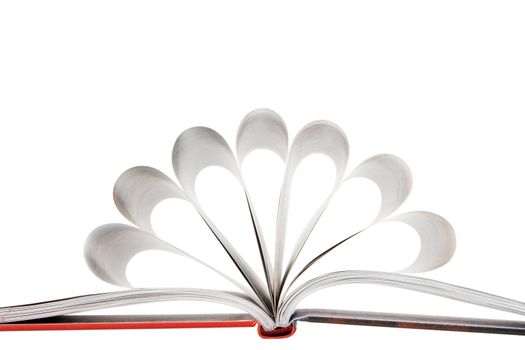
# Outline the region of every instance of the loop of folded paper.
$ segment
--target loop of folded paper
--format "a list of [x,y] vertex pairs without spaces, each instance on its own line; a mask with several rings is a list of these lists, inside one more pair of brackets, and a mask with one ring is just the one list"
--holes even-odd
[[408,196],[412,187],[412,176],[409,168],[405,162],[396,156],[389,154],[380,154],[371,157],[359,164],[347,177],[345,181],[357,178],[365,178],[374,182],[378,187],[381,193],[381,208],[372,224],[379,222],[388,216],[401,206]]
[[[224,138],[214,130],[204,127],[194,127],[183,132],[177,139],[174,146],[172,156],[173,169],[188,199],[193,205],[217,239],[224,248],[247,282],[266,305],[270,307],[271,303],[268,289],[253,269],[240,254],[235,247],[220,230],[202,208],[195,192],[195,180],[199,173],[204,169],[210,166],[219,166],[231,172],[238,180],[244,191],[254,227],[254,234],[262,256],[268,256],[267,251],[260,233],[260,229],[241,175],[239,167],[233,153]],[[270,284],[270,280],[267,262],[263,261],[268,284]]]
[[109,283],[124,287],[133,287],[128,280],[126,272],[128,264],[134,256],[141,252],[149,250],[154,250],[163,251],[180,255],[186,257],[191,261],[202,265],[218,274],[230,282],[244,292],[256,302],[260,303],[253,291],[218,269],[157,237],[148,232],[129,225],[115,223],[103,225],[97,228],[89,234],[84,247],[84,255],[88,266],[95,275],[101,279]]
[[[277,297],[282,292],[282,285],[302,248],[320,217],[328,204],[330,198],[343,179],[349,154],[348,141],[343,131],[332,122],[320,120],[308,124],[299,131],[292,144],[288,157],[279,203],[276,228],[275,269],[274,277],[277,282],[276,291]],[[313,216],[307,223],[300,235],[298,240],[293,248],[289,261],[284,261],[284,252],[286,240],[286,233],[288,210],[290,199],[291,185],[295,171],[302,160],[313,153],[320,153],[331,159],[335,165],[336,177],[332,190],[326,199],[322,202]],[[283,267],[286,269],[283,276]]]
[[173,168],[179,182],[188,197],[193,201],[199,203],[195,191],[195,181],[199,173],[205,168],[211,166],[219,166],[229,171],[241,182],[241,177],[239,169],[233,153],[224,138],[214,130],[206,127],[193,127],[181,133],[177,139],[173,148],[172,159]]
[[119,211],[131,222],[143,230],[154,233],[151,224],[151,215],[154,208],[162,201],[171,198],[187,199],[182,189],[166,175],[157,169],[145,166],[138,166],[125,171],[117,180],[114,187],[114,201]]
[[[264,149],[273,152],[286,162],[288,154],[288,133],[286,125],[284,121],[278,114],[271,110],[267,109],[258,109],[249,113],[241,122],[238,128],[236,142],[237,159],[241,167],[246,157],[254,151]],[[272,261],[272,257],[269,256],[268,248],[266,244],[265,235],[257,219],[256,210],[253,205],[251,197],[243,180],[243,187],[245,191],[257,234],[257,236],[261,243],[260,247],[264,262],[270,291],[273,295],[274,290],[275,278]]]
[[420,248],[418,256],[413,263],[400,272],[413,273],[423,272],[435,269],[447,263],[452,257],[455,251],[456,243],[454,230],[450,223],[442,217],[434,213],[422,211],[414,211],[400,214],[390,218],[388,221],[397,221],[411,226],[417,233],[420,239]]
[[88,237],[85,244],[84,254],[87,263],[92,272],[101,279],[107,282],[121,286],[132,287],[126,276],[126,268],[129,262],[137,253],[147,250],[159,250],[184,255],[186,254],[173,246],[153,235],[138,228],[122,224],[106,224],[95,229]]
[[257,109],[248,114],[241,122],[238,129],[237,136],[236,147],[239,164],[242,164],[247,155],[258,149],[266,149],[272,151],[278,155],[282,160],[286,162],[288,150],[288,133],[286,125],[283,119],[276,112],[266,109]]

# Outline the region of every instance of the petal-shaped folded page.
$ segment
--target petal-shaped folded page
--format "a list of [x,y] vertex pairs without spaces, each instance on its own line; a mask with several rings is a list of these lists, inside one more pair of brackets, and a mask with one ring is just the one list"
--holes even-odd
[[[341,182],[345,171],[349,153],[348,141],[343,131],[333,123],[321,120],[308,124],[299,131],[293,142],[289,153],[287,166],[279,203],[276,231],[275,279],[280,282],[284,266],[288,272],[320,216],[326,207],[332,194]],[[335,179],[332,189],[321,203],[311,219],[309,219],[301,232],[295,234],[296,239],[290,238],[287,229],[292,182],[296,171],[301,162],[307,157],[314,154],[321,154],[327,157],[335,164]],[[288,259],[285,258],[285,246],[289,247],[290,254]],[[281,288],[280,284],[277,289]]]
[[259,149],[267,149],[272,151],[279,155],[283,161],[286,161],[288,150],[288,134],[286,125],[283,119],[276,113],[267,109],[257,109],[248,114],[241,122],[238,129],[236,147],[239,163],[242,163],[247,155],[253,151]]
[[[288,150],[288,134],[285,122],[279,115],[268,109],[257,109],[248,114],[241,122],[238,129],[236,146],[239,163],[242,168],[242,175],[246,186],[249,203],[253,213],[257,213],[254,217],[254,222],[261,237],[265,262],[267,271],[273,271],[272,262],[275,244],[275,224],[277,212],[277,207]],[[265,151],[272,152],[275,156],[268,157]],[[256,219],[266,219],[261,223]],[[248,162],[245,161],[248,156]]]
[[195,191],[195,182],[198,174],[205,168],[211,166],[219,166],[225,168],[240,180],[240,174],[237,163],[229,146],[222,136],[212,129],[205,127],[193,127],[180,134],[175,143],[172,155],[172,162],[175,173],[182,187],[187,195],[196,202],[198,202]]
[[114,200],[116,205],[119,210],[126,218],[139,227],[146,231],[153,232],[151,224],[151,214],[156,205],[162,201],[169,198],[179,198],[184,199],[185,195],[178,185],[172,181],[169,177],[158,170],[150,167],[142,166],[138,166],[125,171],[118,179],[114,187]]
[[158,250],[170,252],[178,254],[184,254],[183,252],[149,233],[134,227],[122,224],[108,224],[99,227],[90,233],[85,243],[84,252],[85,259],[89,267],[94,274],[101,279],[107,282],[121,286],[131,287],[126,275],[126,269],[129,262],[133,256],[142,251],[147,250]]
[[[216,268],[156,237],[150,233],[129,225],[121,224],[107,224],[97,228],[91,232],[86,241],[84,249],[84,255],[88,266],[95,275],[106,282],[125,287],[132,287],[126,275],[128,265],[133,257],[142,252],[150,250],[158,250],[176,254],[187,258],[187,264],[183,267],[187,268],[189,264],[197,263],[211,270],[241,290],[257,304],[262,306],[253,291]],[[176,275],[176,270],[171,273]]]
[[[227,170],[234,176],[244,191],[245,201],[249,202],[249,198],[246,193],[238,165],[233,153],[223,137],[213,130],[205,127],[195,127],[187,130],[178,137],[173,149],[172,160],[175,173],[189,200],[194,206],[244,277],[257,294],[269,306],[270,300],[268,288],[262,281],[255,271],[253,267],[249,265],[230,241],[221,231],[209,215],[203,209],[203,205],[199,200],[195,188],[197,177],[205,168],[216,166]],[[260,238],[257,233],[256,222],[254,218],[254,226],[250,228],[251,232],[244,232],[240,239],[250,240],[250,244],[255,244],[256,255],[250,253],[251,257],[260,257],[257,261],[261,267],[263,253]],[[231,196],[227,195],[223,200],[228,201]],[[255,215],[248,210],[247,215],[252,214],[252,220]],[[215,187],[219,191],[218,183]]]
[[[366,239],[368,233],[379,227],[384,229],[374,233],[389,234],[382,226],[397,222],[408,226],[418,235],[420,243],[418,249],[414,247],[417,257],[409,266],[400,271],[404,273],[416,273],[429,271],[437,268],[447,263],[453,257],[456,243],[454,229],[444,218],[434,213],[423,211],[414,211],[400,214],[380,223],[372,228],[368,228],[353,234],[337,244],[324,251],[306,265],[292,280],[294,286],[313,276],[335,270],[354,269],[355,265],[349,266],[343,257],[352,253],[352,249],[362,248],[363,244],[355,246],[351,239],[358,235],[362,240]],[[390,252],[381,256],[389,255],[391,259],[394,258],[395,253],[406,255],[406,249],[398,242],[393,246],[397,247],[395,252]],[[336,260],[338,264],[318,264],[320,259],[329,256],[327,260]],[[377,257],[377,252],[372,249],[368,255]],[[312,269],[313,264],[317,265]]]
[[404,272],[413,273],[427,271],[438,268],[448,262],[452,257],[455,251],[456,242],[454,230],[450,223],[442,217],[434,213],[422,211],[414,211],[398,215],[389,219],[389,221],[398,221],[413,227],[420,237],[421,242],[419,255],[413,263],[402,271]]
[[396,156],[388,154],[380,154],[367,159],[355,168],[348,177],[348,179],[360,177],[368,179],[376,183],[381,192],[382,200],[381,208],[374,221],[374,223],[381,221],[396,210],[405,200],[408,196],[412,187],[412,176],[409,168],[405,162]]

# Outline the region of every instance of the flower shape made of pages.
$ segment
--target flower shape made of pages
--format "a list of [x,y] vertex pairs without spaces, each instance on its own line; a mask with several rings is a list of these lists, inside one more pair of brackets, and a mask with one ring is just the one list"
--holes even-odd
[[[300,270],[300,274],[331,250],[355,235],[378,223],[386,221],[399,221],[412,227],[420,237],[420,250],[416,260],[403,271],[407,273],[428,271],[444,264],[452,257],[455,249],[455,234],[449,223],[440,216],[429,212],[417,211],[390,216],[406,199],[411,189],[412,181],[410,170],[404,162],[396,156],[385,154],[369,157],[346,175],[346,167],[349,155],[348,141],[343,131],[334,123],[322,120],[309,123],[300,130],[289,148],[287,128],[282,118],[271,110],[259,109],[248,114],[240,124],[237,135],[237,158],[224,139],[217,131],[204,127],[194,127],[183,132],[176,140],[172,155],[173,168],[179,184],[155,168],[143,166],[132,168],[123,173],[115,184],[114,197],[117,208],[134,226],[122,224],[108,224],[95,229],[88,237],[85,247],[85,258],[92,271],[102,280],[121,286],[130,286],[126,274],[127,264],[135,254],[145,250],[159,250],[176,253],[198,261],[233,282],[255,300],[267,306],[278,304],[286,280],[296,276],[289,276],[292,267],[322,214],[333,196],[345,181],[356,178],[366,178],[376,184],[381,194],[380,210],[370,224],[357,232],[350,232],[346,237],[318,255]],[[258,276],[229,239],[220,230],[202,208],[197,198],[195,187],[196,178],[201,171],[210,166],[220,166],[233,174],[243,188],[253,225],[253,235],[259,250],[265,278]],[[161,239],[154,233],[151,222],[153,208],[162,201],[170,198],[178,198],[189,202],[197,211],[244,278],[246,284],[240,284],[207,263]],[[303,229],[291,252],[291,258],[284,262],[284,244],[286,236],[287,216],[294,173],[303,159],[315,153],[323,154],[333,161],[335,168],[335,181],[330,193]],[[275,257],[270,257],[250,196],[246,188],[240,166],[248,154],[260,148],[275,152],[285,163],[284,177],[280,193],[275,235]]]

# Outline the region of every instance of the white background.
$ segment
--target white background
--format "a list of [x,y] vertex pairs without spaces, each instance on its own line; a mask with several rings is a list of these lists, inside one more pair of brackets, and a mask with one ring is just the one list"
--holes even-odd
[[[454,225],[457,235],[457,253],[447,266],[425,275],[525,301],[523,274],[525,171],[523,166],[525,102],[525,7],[519,1],[271,2],[134,2],[130,1],[50,2],[3,1],[0,6],[0,237],[1,306],[116,289],[94,277],[83,262],[82,247],[86,236],[94,227],[107,222],[125,222],[113,205],[111,193],[114,180],[127,168],[141,164],[152,165],[172,175],[170,155],[173,142],[185,128],[202,124],[216,129],[232,143],[239,120],[255,107],[272,108],[285,118],[292,136],[305,123],[319,118],[333,120],[347,132],[351,146],[350,167],[374,153],[393,153],[405,159],[414,173],[414,189],[404,208],[430,210],[441,214]],[[337,345],[363,348],[392,347],[439,349],[455,346],[518,348],[525,341],[521,337],[327,325],[301,324],[294,338],[280,341],[259,340],[254,329],[173,330],[0,333],[1,348],[91,348],[117,346],[166,349],[206,346],[246,349],[252,347],[301,348]],[[364,308],[362,304],[400,311],[486,316],[494,315],[489,311],[407,293],[374,289],[360,294],[349,287],[324,294],[331,307]]]

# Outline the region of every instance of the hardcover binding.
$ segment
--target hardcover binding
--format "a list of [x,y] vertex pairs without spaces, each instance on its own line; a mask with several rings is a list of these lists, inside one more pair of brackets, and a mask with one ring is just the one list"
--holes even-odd
[[291,337],[296,331],[296,327],[295,322],[285,327],[279,327],[272,330],[265,330],[259,323],[257,330],[260,337],[264,339],[279,339]]

